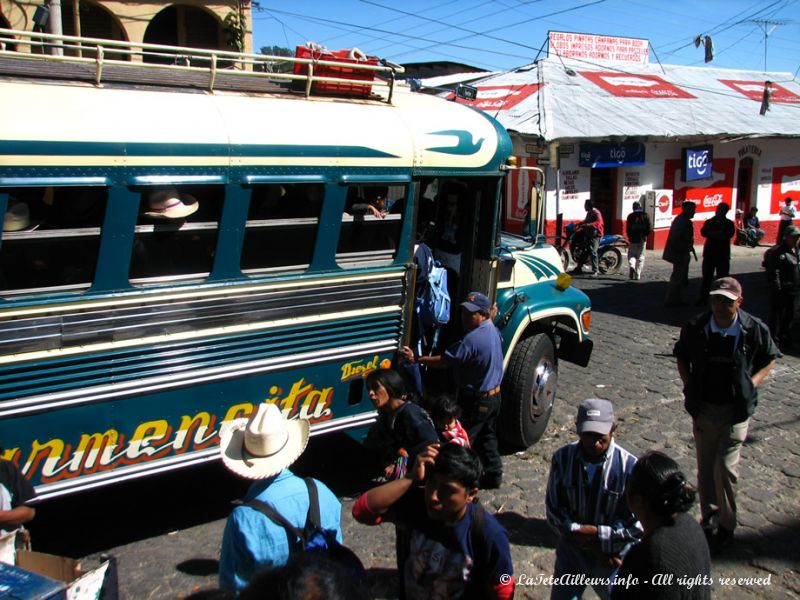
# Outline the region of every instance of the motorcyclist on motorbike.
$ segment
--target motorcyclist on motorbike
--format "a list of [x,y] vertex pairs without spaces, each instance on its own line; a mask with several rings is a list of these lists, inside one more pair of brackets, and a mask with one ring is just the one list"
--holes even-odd
[[599,244],[604,232],[604,224],[602,215],[599,210],[595,208],[593,202],[588,198],[583,205],[586,211],[586,216],[583,221],[577,224],[573,243],[584,243],[587,245],[588,253],[584,254],[579,258],[574,256],[577,262],[574,272],[579,273],[582,271],[583,263],[587,255],[591,260],[592,276],[597,277],[599,273],[598,260],[598,250]]

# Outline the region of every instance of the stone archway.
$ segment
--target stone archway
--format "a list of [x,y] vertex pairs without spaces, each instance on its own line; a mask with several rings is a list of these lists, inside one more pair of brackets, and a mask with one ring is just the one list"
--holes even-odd
[[[149,23],[144,35],[144,43],[162,44],[205,49],[226,49],[222,25],[217,16],[201,8],[180,4],[174,4],[159,12]],[[171,57],[146,55],[143,62],[164,63],[173,63]]]
[[[0,28],[8,29],[12,29],[11,25],[1,12],[0,14]],[[3,49],[11,51],[16,51],[16,44],[10,42],[6,42]]]
[[[95,38],[122,41],[128,40],[125,30],[116,16],[96,1],[92,0],[62,0],[61,9],[62,34],[73,36],[78,35],[85,38]],[[71,56],[81,56],[93,59],[96,55],[94,50],[84,47],[78,48],[67,43],[64,48],[64,54]],[[105,58],[116,60],[130,60],[130,55],[125,53],[105,52]]]

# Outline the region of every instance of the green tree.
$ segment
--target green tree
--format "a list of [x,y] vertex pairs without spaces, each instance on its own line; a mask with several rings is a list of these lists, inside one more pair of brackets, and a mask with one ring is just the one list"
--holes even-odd
[[[291,72],[293,69],[293,63],[288,61],[282,61],[278,62],[263,62],[263,71],[280,73]],[[295,53],[294,51],[288,48],[273,45],[271,46],[264,46],[260,48],[260,54],[274,56],[294,57]]]

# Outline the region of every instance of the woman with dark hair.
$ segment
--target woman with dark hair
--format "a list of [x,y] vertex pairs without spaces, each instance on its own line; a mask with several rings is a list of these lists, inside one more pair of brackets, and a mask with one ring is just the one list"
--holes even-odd
[[373,448],[382,452],[386,461],[384,474],[387,479],[397,479],[405,476],[408,464],[412,463],[417,454],[432,443],[438,442],[438,436],[430,417],[419,405],[412,401],[402,377],[398,372],[391,369],[377,369],[366,376],[366,384],[371,401],[379,413],[376,425],[370,436]]
[[644,536],[640,543],[632,547],[625,557],[617,576],[617,584],[613,587],[612,600],[631,598],[654,600],[707,600],[711,598],[710,554],[705,536],[701,527],[687,512],[694,503],[696,494],[674,460],[660,452],[650,451],[639,458],[632,472],[627,491],[628,505],[643,526]]

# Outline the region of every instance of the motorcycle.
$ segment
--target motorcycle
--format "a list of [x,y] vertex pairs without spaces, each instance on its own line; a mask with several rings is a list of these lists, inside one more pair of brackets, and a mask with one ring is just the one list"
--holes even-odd
[[[574,261],[575,267],[591,262],[588,239],[583,233],[583,228],[579,227],[574,223],[570,223],[565,228],[566,241],[558,249],[565,267],[571,265]],[[611,275],[618,273],[622,263],[622,251],[627,249],[629,245],[627,240],[624,236],[616,234],[606,234],[600,240],[598,248],[598,268],[600,273]]]

